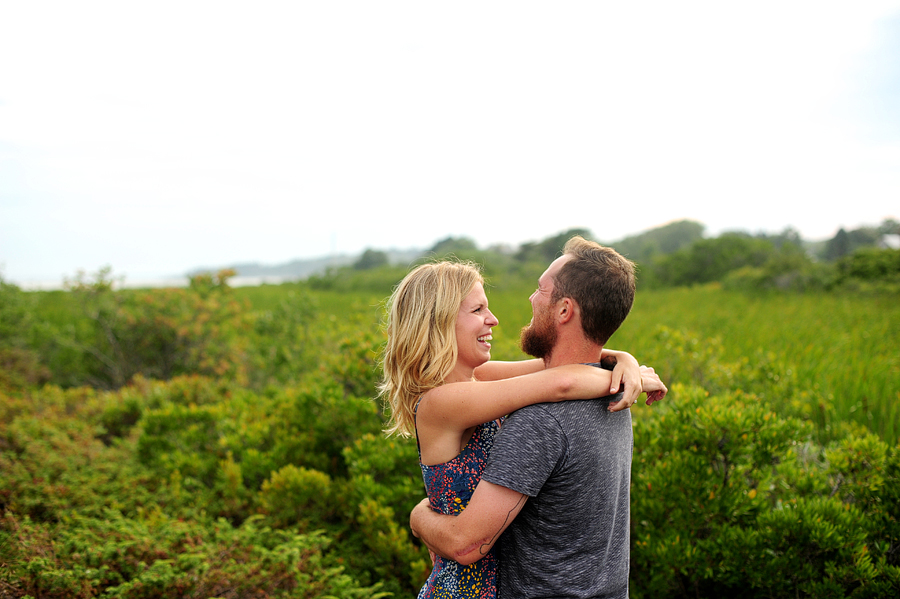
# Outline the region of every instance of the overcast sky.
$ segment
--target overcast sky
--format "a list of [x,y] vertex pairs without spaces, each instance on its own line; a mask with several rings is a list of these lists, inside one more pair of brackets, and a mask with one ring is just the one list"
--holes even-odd
[[697,219],[714,236],[725,230],[778,232],[792,226],[806,239],[828,239],[839,229],[900,218],[900,0],[703,2],[433,2],[417,1],[227,2],[38,1],[0,0],[0,277],[18,283],[60,280],[107,265],[130,280],[181,274],[191,269],[257,261],[266,264],[374,249],[427,247],[448,236],[467,236],[483,246],[539,240],[572,227],[586,228],[607,243],[679,218]]

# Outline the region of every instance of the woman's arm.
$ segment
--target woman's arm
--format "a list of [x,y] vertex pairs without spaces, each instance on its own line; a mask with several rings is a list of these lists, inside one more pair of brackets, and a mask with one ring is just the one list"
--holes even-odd
[[641,367],[635,358],[628,352],[612,350],[604,348],[601,352],[601,364],[612,369],[612,374],[610,394],[614,394],[618,392],[621,386],[624,386],[623,399],[610,406],[610,411],[618,411],[629,407],[635,402],[642,391]]
[[481,381],[495,381],[538,372],[545,369],[543,360],[539,359],[529,359],[531,360],[511,361],[495,361],[491,360],[480,366],[476,367],[474,373],[476,380]]
[[428,391],[419,405],[417,420],[420,426],[463,431],[473,426],[499,418],[525,406],[544,402],[603,397],[609,395],[612,372],[592,366],[573,364],[497,381],[482,381],[449,383]]
[[[474,372],[476,380],[483,381],[495,381],[538,372],[545,368],[543,360],[535,359],[512,361],[491,360],[480,366],[476,367]],[[614,372],[610,394],[618,393],[618,387],[625,379],[626,385],[630,382],[634,387],[640,379],[639,365],[636,359],[627,352],[608,349],[601,350],[601,363]]]
[[649,405],[664,398],[668,390],[652,367],[641,366],[642,380],[642,387],[647,396],[646,404]]

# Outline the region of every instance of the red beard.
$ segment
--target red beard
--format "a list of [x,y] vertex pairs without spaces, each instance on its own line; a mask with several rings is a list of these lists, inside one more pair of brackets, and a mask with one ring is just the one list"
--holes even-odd
[[551,354],[557,340],[557,332],[551,322],[549,309],[543,309],[539,313],[535,314],[530,324],[522,329],[520,339],[522,349],[525,353],[534,357],[546,360]]

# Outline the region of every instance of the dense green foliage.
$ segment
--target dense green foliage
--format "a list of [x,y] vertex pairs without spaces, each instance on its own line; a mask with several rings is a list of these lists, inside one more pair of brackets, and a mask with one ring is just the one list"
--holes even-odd
[[[186,289],[118,290],[105,270],[89,281],[80,276],[66,292],[26,293],[0,280],[0,597],[399,597],[414,594],[430,569],[429,554],[408,535],[408,512],[424,493],[413,442],[382,435],[384,415],[374,399],[383,300],[407,269],[378,265],[337,270],[304,283],[231,289],[226,274],[196,277]],[[640,289],[633,313],[610,343],[654,366],[673,390],[661,406],[635,408],[635,455],[632,492],[632,594],[636,597],[896,597],[900,591],[900,316],[896,299],[897,250],[863,249],[837,260],[815,276],[817,294],[784,293],[810,266],[787,235],[781,240],[737,236],[673,246],[674,255],[648,247],[647,272],[677,255],[689,264],[721,249],[721,282],[702,285],[684,274],[681,288]],[[463,240],[443,240],[443,250],[484,263],[492,309],[502,319],[494,334],[494,358],[518,359],[517,332],[530,318],[529,294],[546,261],[568,237],[564,235],[511,252],[479,253]],[[755,259],[725,249],[759,250]]]
[[[892,294],[851,293],[813,294],[787,294],[776,292],[748,294],[711,285],[639,293],[631,315],[611,340],[612,347],[622,347],[656,367],[666,381],[700,385],[713,392],[741,389],[745,379],[767,382],[770,388],[758,384],[757,394],[780,411],[815,422],[817,435],[822,442],[836,438],[844,421],[861,424],[892,444],[900,438],[900,352],[900,305]],[[692,346],[695,358],[692,368],[679,369],[670,364],[673,355],[669,346]],[[734,364],[735,380],[711,378],[717,363]],[[657,336],[660,325],[674,332],[672,340]],[[790,398],[789,402],[778,401],[778,397]]]
[[192,373],[241,379],[244,374],[243,354],[246,334],[250,326],[248,307],[234,299],[227,284],[231,272],[223,272],[216,276],[200,275],[192,278],[188,289],[172,288],[152,290],[113,290],[114,282],[105,268],[90,282],[82,274],[69,286],[71,298],[81,318],[68,319],[46,337],[44,349],[55,380],[68,385],[87,384],[99,388],[119,388],[138,374],[164,380],[183,374]]
[[755,395],[736,392],[710,397],[701,388],[675,387],[676,400],[664,412],[639,420],[635,430],[635,459],[632,484],[632,596],[637,597],[895,597],[900,589],[900,561],[896,555],[900,540],[900,451],[861,431],[823,447],[814,442],[810,426],[796,419],[780,417]]

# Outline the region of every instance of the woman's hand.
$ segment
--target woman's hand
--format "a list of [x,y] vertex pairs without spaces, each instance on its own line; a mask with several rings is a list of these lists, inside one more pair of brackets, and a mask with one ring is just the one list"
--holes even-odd
[[643,390],[647,395],[646,405],[649,405],[664,398],[668,390],[653,368],[641,365],[640,368]]
[[635,358],[626,352],[616,351],[607,353],[605,349],[603,358],[610,357],[615,358],[615,365],[612,374],[610,393],[615,394],[623,386],[623,399],[609,406],[609,411],[614,412],[631,407],[643,391],[641,367]]

